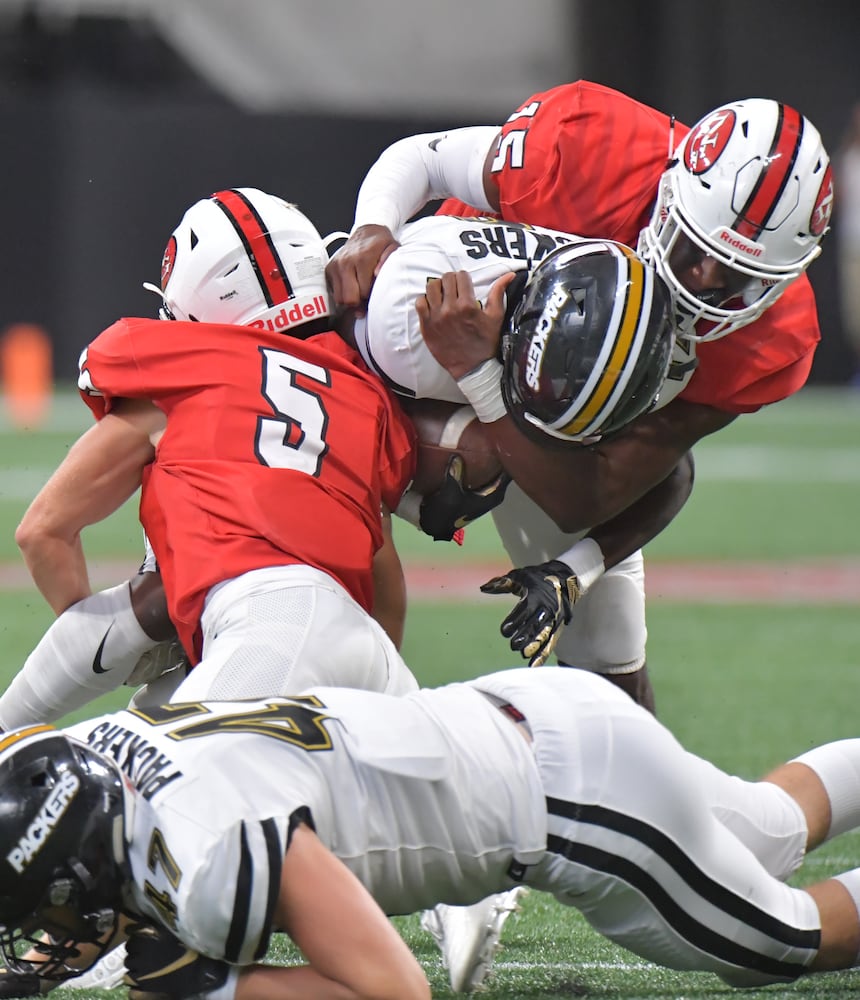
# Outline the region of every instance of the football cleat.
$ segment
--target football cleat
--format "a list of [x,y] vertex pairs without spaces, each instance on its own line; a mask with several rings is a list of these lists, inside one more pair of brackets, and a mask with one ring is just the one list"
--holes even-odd
[[120,944],[101,958],[96,964],[82,974],[63,983],[63,989],[109,990],[121,985],[126,971],[125,966],[125,960],[126,948],[125,944]]
[[454,992],[470,993],[482,987],[490,973],[495,956],[499,949],[502,927],[510,914],[520,910],[519,899],[529,891],[525,886],[519,886],[507,891],[492,895],[471,906],[455,906],[440,904],[431,910],[424,911],[421,917],[421,927],[433,936],[442,954],[443,965],[447,968],[451,987]]

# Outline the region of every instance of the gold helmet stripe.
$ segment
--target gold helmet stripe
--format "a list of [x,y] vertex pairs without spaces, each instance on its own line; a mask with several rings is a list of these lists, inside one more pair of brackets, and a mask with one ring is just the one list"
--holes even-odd
[[0,739],[0,754],[17,743],[23,740],[42,733],[56,731],[56,727],[48,724],[40,724],[13,731],[3,735]]
[[626,257],[627,289],[624,307],[617,331],[611,355],[590,397],[574,419],[557,430],[566,435],[580,435],[598,415],[624,373],[632,350],[636,333],[641,321],[646,277],[643,263],[631,249],[620,244],[616,247],[624,255],[619,260],[619,266],[623,266]]

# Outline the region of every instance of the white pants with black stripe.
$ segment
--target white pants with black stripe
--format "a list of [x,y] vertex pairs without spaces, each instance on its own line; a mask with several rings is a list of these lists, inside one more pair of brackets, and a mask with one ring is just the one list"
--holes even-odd
[[[683,749],[667,729],[604,679],[581,672],[549,667],[515,672],[490,693],[506,698],[524,714],[533,734],[533,748],[548,802],[548,851],[543,861],[527,871],[525,882],[553,894],[560,902],[578,908],[597,931],[647,960],[675,969],[712,971],[734,986],[750,986],[795,979],[813,959],[818,949],[820,921],[816,905],[809,895],[780,881],[802,858],[806,827],[797,805],[776,785],[733,778]],[[552,671],[552,686],[541,684],[541,671]],[[560,674],[571,674],[569,697]]]

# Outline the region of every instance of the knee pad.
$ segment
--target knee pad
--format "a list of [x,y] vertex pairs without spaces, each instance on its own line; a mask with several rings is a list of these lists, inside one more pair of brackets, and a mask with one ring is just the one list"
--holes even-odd
[[572,619],[562,632],[556,650],[559,662],[604,674],[627,673],[640,669],[645,663],[646,628],[644,588],[642,574],[632,565],[626,571],[616,567],[597,580],[591,588],[574,606]]

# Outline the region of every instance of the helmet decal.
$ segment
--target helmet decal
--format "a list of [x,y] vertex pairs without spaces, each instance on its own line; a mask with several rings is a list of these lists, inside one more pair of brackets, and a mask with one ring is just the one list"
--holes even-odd
[[816,237],[823,235],[829,225],[833,207],[833,182],[831,165],[828,163],[812,212],[809,225],[809,229],[812,235]]
[[45,797],[38,812],[33,818],[26,830],[6,855],[6,860],[17,873],[22,874],[37,856],[52,834],[55,827],[68,809],[80,788],[80,778],[70,771],[63,771],[59,775],[55,785]]
[[163,254],[161,266],[161,273],[160,282],[162,291],[164,291],[170,279],[176,261],[177,243],[175,235],[171,235]]
[[766,159],[760,162],[758,179],[749,195],[745,205],[740,210],[734,227],[740,235],[755,240],[767,226],[772,214],[780,199],[793,172],[803,137],[804,124],[801,115],[794,109],[780,103],[777,119],[777,124],[770,151]]
[[711,168],[725,149],[730,139],[735,126],[736,114],[732,109],[723,109],[702,120],[694,129],[684,148],[683,161],[687,170],[694,175],[701,175]]
[[613,433],[653,406],[667,372],[674,339],[669,292],[654,270],[629,248],[611,241],[583,240],[553,251],[536,266],[520,290],[508,320],[503,342],[504,371],[501,385],[507,409],[524,432],[548,435],[569,442],[582,442]]
[[221,208],[234,228],[245,248],[268,306],[272,306],[293,297],[293,291],[288,281],[279,255],[268,230],[251,202],[236,189],[217,192],[212,197],[213,202]]
[[535,333],[531,338],[525,366],[524,376],[527,384],[533,390],[539,389],[541,368],[548,335],[561,310],[570,297],[569,291],[561,287],[557,287],[550,293],[545,307],[536,324]]
[[626,258],[626,278],[620,279],[620,284],[626,284],[626,293],[622,306],[617,336],[612,345],[612,352],[597,382],[592,389],[591,396],[576,418],[560,429],[563,434],[573,437],[580,434],[591,425],[620,381],[626,374],[637,331],[643,315],[642,308],[645,295],[645,278],[644,265],[631,249],[619,244],[616,249],[620,251],[618,267],[623,267]]

